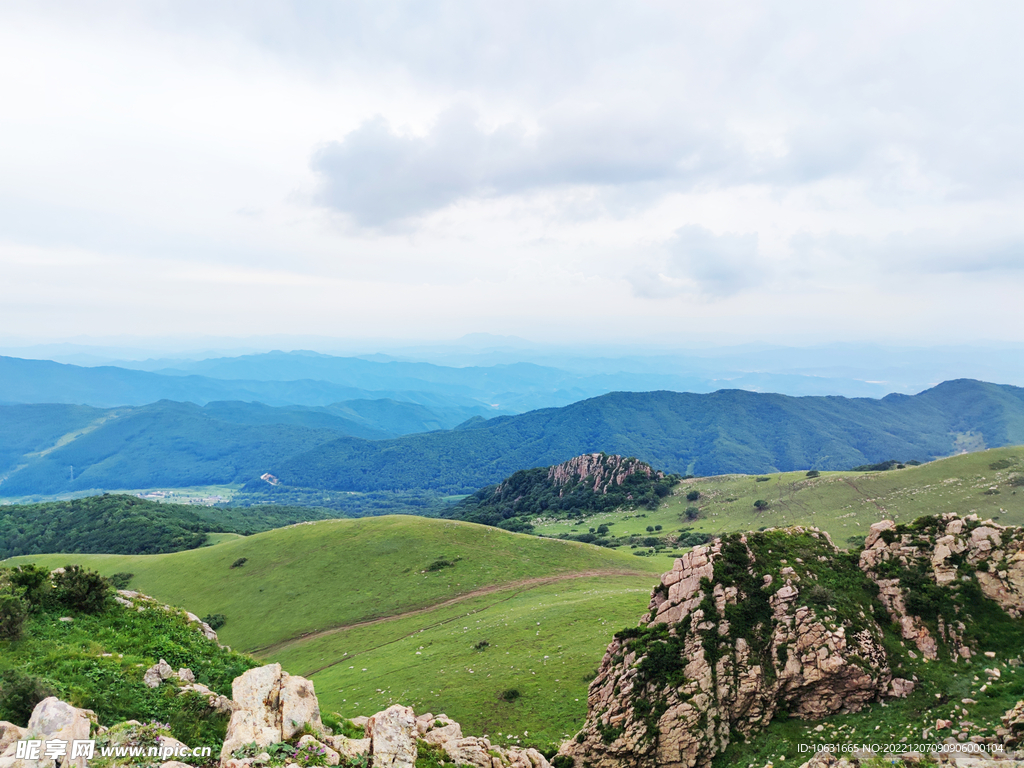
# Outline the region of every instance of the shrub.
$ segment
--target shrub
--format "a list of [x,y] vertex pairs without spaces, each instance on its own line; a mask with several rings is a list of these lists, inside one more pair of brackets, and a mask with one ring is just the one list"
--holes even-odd
[[110,595],[110,583],[98,573],[75,565],[68,565],[54,576],[54,584],[53,597],[58,605],[85,613],[99,613],[107,607]]
[[693,521],[697,520],[700,516],[700,511],[698,507],[692,506],[688,506],[684,511],[685,518],[689,521]]
[[134,575],[133,573],[124,572],[120,572],[109,577],[109,580],[112,586],[116,589],[126,589]]
[[481,651],[490,646],[488,640],[481,640],[473,646],[474,650]]
[[567,755],[557,754],[550,761],[552,768],[574,768],[574,760]]
[[653,533],[655,529],[654,526],[650,526],[650,525],[646,527],[646,531],[650,533]]
[[816,470],[811,470],[807,472],[806,473],[806,477],[811,478],[819,477],[820,475],[820,471]]
[[0,719],[16,723],[27,723],[35,706],[44,699],[58,694],[46,682],[39,678],[14,669],[10,669],[0,672]]
[[691,502],[699,499],[701,495],[699,491],[695,489],[689,491],[686,495],[686,499]]
[[517,689],[511,688],[503,691],[499,694],[499,698],[503,701],[511,703],[521,698],[521,692]]
[[50,582],[49,571],[34,564],[26,564],[6,572],[10,584],[15,588],[15,592],[20,591],[20,596],[27,601],[30,610],[40,608],[52,590],[52,586]]
[[755,501],[753,506],[759,510],[765,509],[769,506],[769,502],[763,499],[759,499]]
[[446,760],[447,755],[441,745],[431,744],[422,739],[417,739],[417,757],[415,763],[415,768],[440,768],[451,760]]
[[29,605],[25,600],[14,594],[0,594],[0,639],[17,639],[21,634],[23,626],[29,611]]
[[661,531],[663,528],[663,526],[661,525],[655,525],[654,528],[655,531]]
[[203,622],[210,626],[210,628],[216,631],[225,625],[227,620],[226,616],[223,614],[217,613],[219,614],[209,614],[202,619]]
[[813,603],[817,605],[825,605],[832,601],[834,596],[831,590],[821,584],[817,584],[812,587],[808,594],[808,599]]
[[767,476],[759,476],[755,478],[756,483],[757,482],[768,482],[771,478]]
[[237,568],[243,566],[247,561],[247,557],[240,557],[231,564],[230,568]]
[[609,531],[609,527],[607,524],[603,524],[598,527],[596,531],[598,535],[606,535]]

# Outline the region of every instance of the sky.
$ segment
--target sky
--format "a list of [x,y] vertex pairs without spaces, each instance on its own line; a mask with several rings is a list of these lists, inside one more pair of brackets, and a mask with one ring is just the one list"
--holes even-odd
[[587,2],[278,2],[266,1],[8,2],[0,10],[0,341],[54,341],[83,338],[296,335],[348,338],[440,339],[485,332],[562,343],[814,343],[862,341],[929,344],[1024,340],[1020,314],[1024,288],[1024,5],[1017,2]]

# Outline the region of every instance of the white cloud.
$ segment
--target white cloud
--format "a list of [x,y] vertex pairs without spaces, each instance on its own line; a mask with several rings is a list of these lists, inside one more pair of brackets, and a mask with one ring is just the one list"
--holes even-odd
[[[142,4],[81,0],[75,2],[5,3],[0,12],[0,98],[5,108],[0,159],[0,261],[6,280],[0,326],[85,330],[119,324],[107,306],[119,296],[161,293],[165,312],[138,312],[139,332],[166,332],[180,314],[206,328],[378,326],[429,333],[603,334],[606,323],[625,335],[704,325],[733,333],[784,334],[811,327],[838,336],[882,335],[912,307],[922,333],[967,335],[1018,327],[1011,295],[1024,289],[1020,244],[1024,242],[1024,106],[1020,101],[1024,52],[1017,39],[1024,8],[1017,3],[870,2],[840,6],[817,3],[521,2],[507,4],[387,2],[192,2]],[[67,253],[88,253],[95,263],[47,270]],[[224,291],[236,282],[241,289],[223,306]],[[963,309],[954,324],[946,316],[953,302]]]

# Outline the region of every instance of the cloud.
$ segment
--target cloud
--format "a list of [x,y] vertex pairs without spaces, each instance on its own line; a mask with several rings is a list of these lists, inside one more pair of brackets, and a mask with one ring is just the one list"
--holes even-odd
[[733,295],[758,284],[767,277],[768,271],[758,256],[757,234],[729,234],[717,235],[704,227],[689,225],[677,230],[674,235],[665,245],[666,256],[657,267],[646,266],[638,268],[628,278],[636,295],[645,298],[663,298],[683,294],[694,294],[709,298],[721,298]]
[[521,125],[509,122],[488,130],[480,126],[480,116],[471,108],[459,105],[443,111],[425,135],[400,135],[381,115],[366,121],[340,141],[327,143],[314,154],[311,165],[321,184],[317,200],[320,204],[352,216],[359,225],[376,227],[439,210],[462,199],[526,193],[534,190],[578,185],[604,187],[670,182],[687,187],[734,161],[722,139],[678,123],[671,115],[658,118],[601,109],[556,110],[542,117],[539,129],[529,132]]

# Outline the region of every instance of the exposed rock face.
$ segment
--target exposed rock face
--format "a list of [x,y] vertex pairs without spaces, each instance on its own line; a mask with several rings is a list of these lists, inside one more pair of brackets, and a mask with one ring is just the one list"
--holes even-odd
[[649,465],[634,458],[627,458],[617,455],[596,453],[582,455],[549,468],[548,477],[558,486],[564,485],[570,482],[583,480],[589,477],[593,479],[592,491],[605,494],[612,485],[621,485],[626,478],[637,473],[650,477],[663,478],[664,473],[654,471]]
[[221,755],[222,762],[228,760],[233,751],[251,742],[264,747],[287,740],[301,732],[307,723],[318,731],[323,731],[318,704],[311,681],[284,673],[278,663],[246,671],[232,682],[233,709]]
[[1002,722],[1007,731],[1006,743],[1010,745],[1016,745],[1024,741],[1024,699],[1016,704],[1013,708],[1005,713],[1002,718]]
[[[48,697],[37,704],[33,711],[27,726],[7,747],[0,758],[0,768],[53,768],[55,761],[40,754],[40,760],[17,759],[15,742],[19,739],[57,739],[70,743],[75,740],[89,739],[92,724],[96,721],[95,714],[88,710],[79,709],[54,697]],[[85,768],[85,759],[81,757],[71,760],[68,753],[59,762],[60,768]]]
[[[588,718],[584,729],[560,751],[596,768],[659,766],[703,768],[728,744],[732,732],[748,735],[768,723],[778,710],[807,719],[856,710],[881,697],[905,697],[914,690],[914,681],[892,677],[882,642],[882,623],[897,622],[901,635],[928,659],[947,652],[955,659],[974,656],[972,608],[988,597],[1014,619],[1024,614],[1024,530],[951,515],[924,517],[907,526],[885,521],[873,525],[858,559],[839,551],[822,531],[798,528],[726,537],[708,546],[697,547],[678,561],[653,592],[649,613],[638,628],[620,632],[608,649],[588,696]],[[1023,728],[1024,714],[1012,710],[1004,719],[1007,733]]]
[[898,526],[891,521],[882,521],[871,526],[860,560],[860,566],[880,587],[880,598],[894,621],[900,625],[904,639],[912,641],[926,658],[937,659],[940,641],[945,644],[953,657],[971,657],[972,651],[964,641],[965,624],[954,616],[938,616],[936,622],[939,638],[935,636],[910,602],[921,601],[920,589],[914,589],[924,579],[938,586],[962,590],[975,579],[982,595],[994,601],[1013,618],[1019,618],[1024,612],[1024,529],[1003,527],[991,521],[982,522],[975,514],[962,518],[951,514],[923,518],[908,526]]
[[[808,719],[857,710],[886,693],[892,680],[877,625],[866,606],[852,615],[842,615],[830,605],[831,590],[819,583],[819,572],[865,581],[854,563],[843,559],[825,533],[812,529],[792,529],[727,538],[695,549],[676,562],[652,596],[651,611],[640,629],[621,632],[609,647],[589,694],[587,723],[576,739],[563,745],[562,752],[596,766],[706,766],[728,743],[732,730],[746,735],[767,724],[780,708]],[[793,566],[772,550],[799,552]]]
[[416,744],[417,726],[415,715],[411,708],[395,705],[370,717],[366,727],[366,735],[370,740],[374,768],[413,768],[417,754]]

